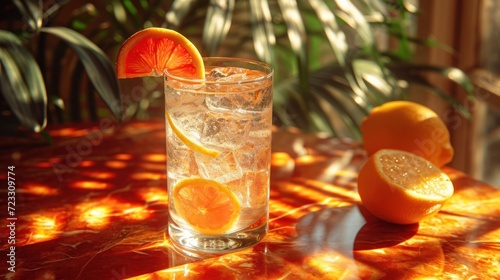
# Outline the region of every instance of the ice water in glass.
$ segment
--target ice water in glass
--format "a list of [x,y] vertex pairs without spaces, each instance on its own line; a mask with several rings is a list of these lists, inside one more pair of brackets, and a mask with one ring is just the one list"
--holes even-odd
[[[204,81],[184,79],[165,74],[165,93],[166,113],[169,119],[166,123],[167,153],[167,183],[169,191],[169,235],[172,242],[176,247],[193,256],[202,256],[206,254],[218,254],[241,249],[254,245],[264,237],[267,231],[268,216],[272,122],[272,84],[273,70],[266,64],[251,60],[228,58],[204,58],[206,77]],[[225,232],[214,234],[201,233],[178,213],[174,203],[174,188],[183,180],[197,178],[215,181],[234,194],[240,207],[237,219]],[[216,152],[217,156],[207,152]],[[187,141],[195,144],[191,146]],[[206,199],[211,199],[209,194]]]

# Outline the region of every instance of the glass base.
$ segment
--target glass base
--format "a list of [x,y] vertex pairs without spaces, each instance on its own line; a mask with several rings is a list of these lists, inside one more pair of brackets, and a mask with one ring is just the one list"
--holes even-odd
[[214,235],[205,235],[184,229],[181,228],[171,220],[169,221],[168,228],[168,232],[170,239],[176,250],[177,250],[191,257],[200,258],[204,258],[236,251],[253,246],[263,239],[267,232],[268,228],[266,218],[262,225],[252,225],[251,227],[235,232],[222,235],[212,236]]

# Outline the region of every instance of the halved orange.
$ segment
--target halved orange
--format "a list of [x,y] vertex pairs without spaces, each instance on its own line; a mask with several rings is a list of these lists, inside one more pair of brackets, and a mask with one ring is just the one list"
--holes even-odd
[[118,78],[129,78],[149,76],[161,76],[165,70],[174,75],[183,77],[204,79],[205,71],[201,55],[195,46],[189,40],[179,33],[173,30],[162,28],[151,27],[142,30],[135,33],[124,42],[119,51],[116,63],[116,73]]
[[438,212],[447,200],[453,195],[454,189],[450,179],[440,168],[424,158],[408,152],[399,150],[382,149],[371,156],[359,171],[358,178],[358,192],[365,207],[373,214],[381,219],[392,223],[403,224],[409,224],[416,223],[429,216]]
[[185,179],[176,184],[173,191],[173,200],[175,209],[178,215],[188,223],[197,232],[208,235],[216,235],[226,232],[232,228],[239,219],[241,206],[239,201],[235,194],[225,186],[213,180],[198,178],[191,178]]

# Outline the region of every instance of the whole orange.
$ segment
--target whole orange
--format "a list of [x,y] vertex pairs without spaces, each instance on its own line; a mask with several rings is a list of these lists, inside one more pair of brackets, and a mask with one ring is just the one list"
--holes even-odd
[[450,137],[449,132],[446,126],[436,113],[429,108],[414,102],[406,101],[390,101],[373,109],[368,116],[364,118],[360,126],[362,134],[364,147],[370,156],[381,149],[392,149],[401,150],[413,153],[422,157],[428,160],[440,168],[451,161],[453,157],[454,151],[450,143]]
[[447,200],[453,195],[454,189],[450,178],[438,167],[423,158],[408,152],[398,150],[382,149],[370,157],[362,167],[358,175],[358,192],[365,208],[380,219],[393,223],[402,224],[409,224],[416,223],[429,216],[438,212]]

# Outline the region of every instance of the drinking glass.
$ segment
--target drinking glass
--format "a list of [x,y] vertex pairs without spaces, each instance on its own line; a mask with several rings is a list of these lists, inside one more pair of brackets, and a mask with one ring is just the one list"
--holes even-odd
[[168,233],[173,246],[191,256],[202,257],[206,255],[221,254],[255,245],[266,235],[268,226],[269,191],[272,123],[272,89],[273,69],[265,63],[246,59],[209,57],[204,59],[206,79],[188,79],[165,72],[166,131],[167,147],[167,182],[169,197],[169,214]]

